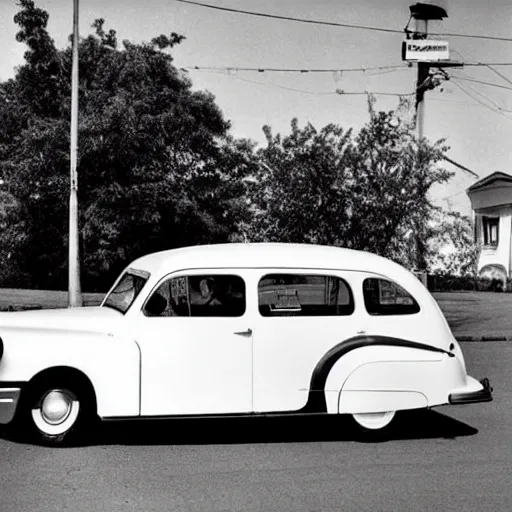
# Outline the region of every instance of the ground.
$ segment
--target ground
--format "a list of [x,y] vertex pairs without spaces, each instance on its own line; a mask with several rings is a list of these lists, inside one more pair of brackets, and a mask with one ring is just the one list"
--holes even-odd
[[54,449],[11,440],[0,433],[0,512],[118,512],[343,512],[370,511],[425,512],[434,511],[453,512],[512,511],[511,473],[512,463],[512,397],[509,374],[512,363],[512,344],[499,342],[462,343],[462,347],[470,374],[477,378],[488,377],[494,386],[494,402],[453,406],[403,413],[386,437],[376,442],[367,441],[355,432],[349,417],[287,418],[137,421],[106,424],[98,428],[87,443],[67,449]]

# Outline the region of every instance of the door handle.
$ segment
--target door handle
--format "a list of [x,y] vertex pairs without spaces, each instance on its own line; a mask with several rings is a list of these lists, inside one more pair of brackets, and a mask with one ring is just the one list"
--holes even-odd
[[252,331],[251,329],[247,329],[249,330],[236,332],[234,334],[242,336],[250,336],[252,335]]

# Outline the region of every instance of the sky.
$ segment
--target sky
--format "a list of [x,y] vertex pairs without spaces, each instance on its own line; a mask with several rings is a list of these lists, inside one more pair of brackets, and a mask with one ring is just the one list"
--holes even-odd
[[[116,29],[119,41],[126,39],[136,43],[150,40],[156,35],[178,32],[187,38],[173,50],[174,65],[188,70],[194,89],[211,91],[226,118],[232,122],[232,135],[264,144],[263,125],[269,125],[274,133],[289,134],[291,119],[297,118],[301,127],[311,122],[318,130],[330,122],[358,131],[369,119],[366,92],[377,93],[377,110],[391,110],[398,106],[398,94],[413,94],[416,78],[416,66],[402,62],[401,49],[404,34],[295,22],[221,11],[173,0],[79,0],[80,36],[92,33],[91,24],[95,18],[105,18],[105,29]],[[450,148],[447,156],[483,177],[498,171],[512,174],[512,41],[462,37],[457,34],[512,38],[512,2],[508,0],[466,0],[424,1],[445,6],[449,17],[429,23],[429,33],[452,34],[435,37],[449,43],[451,59],[466,63],[511,64],[507,66],[466,66],[449,70],[450,79],[425,95],[424,136],[433,142],[443,138]],[[198,1],[220,7],[343,24],[376,27],[403,31],[409,21],[411,0],[202,0]],[[13,17],[19,8],[15,0],[0,0],[0,81],[12,77],[23,60],[24,45],[16,42]],[[433,197],[436,203],[448,209],[472,215],[466,189],[478,179],[446,162],[445,168],[456,173],[451,182],[434,188]],[[72,30],[73,0],[35,0],[36,5],[50,13],[48,29],[58,48],[65,47]],[[311,72],[271,72],[270,68],[301,69]],[[245,71],[240,68],[258,68],[266,71]],[[322,73],[310,71],[316,69],[330,70]],[[354,68],[365,71],[348,71]]]

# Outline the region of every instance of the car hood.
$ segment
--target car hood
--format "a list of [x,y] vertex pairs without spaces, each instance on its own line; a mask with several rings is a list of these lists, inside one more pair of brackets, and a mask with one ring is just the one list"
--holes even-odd
[[7,312],[0,312],[0,336],[2,328],[53,329],[57,329],[75,331],[102,332],[110,332],[113,328],[123,316],[120,312],[109,307],[91,306],[86,306],[82,307],[49,309]]

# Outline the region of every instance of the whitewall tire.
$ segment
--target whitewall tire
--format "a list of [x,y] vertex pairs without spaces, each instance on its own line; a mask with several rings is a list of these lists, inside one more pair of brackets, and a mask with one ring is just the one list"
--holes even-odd
[[92,427],[95,413],[89,394],[79,385],[61,383],[58,379],[51,379],[51,381],[35,383],[25,399],[20,418],[22,428],[32,440],[39,444],[55,446],[67,446],[75,436],[84,435],[86,425]]
[[395,416],[395,411],[386,411],[388,412],[368,413],[364,413],[352,414],[353,418],[358,425],[364,429],[370,431],[381,431],[390,425]]
[[32,419],[37,429],[45,436],[50,437],[63,435],[70,431],[76,423],[80,412],[80,403],[74,393],[65,389],[51,389],[46,392],[37,407],[33,407],[31,410]]

